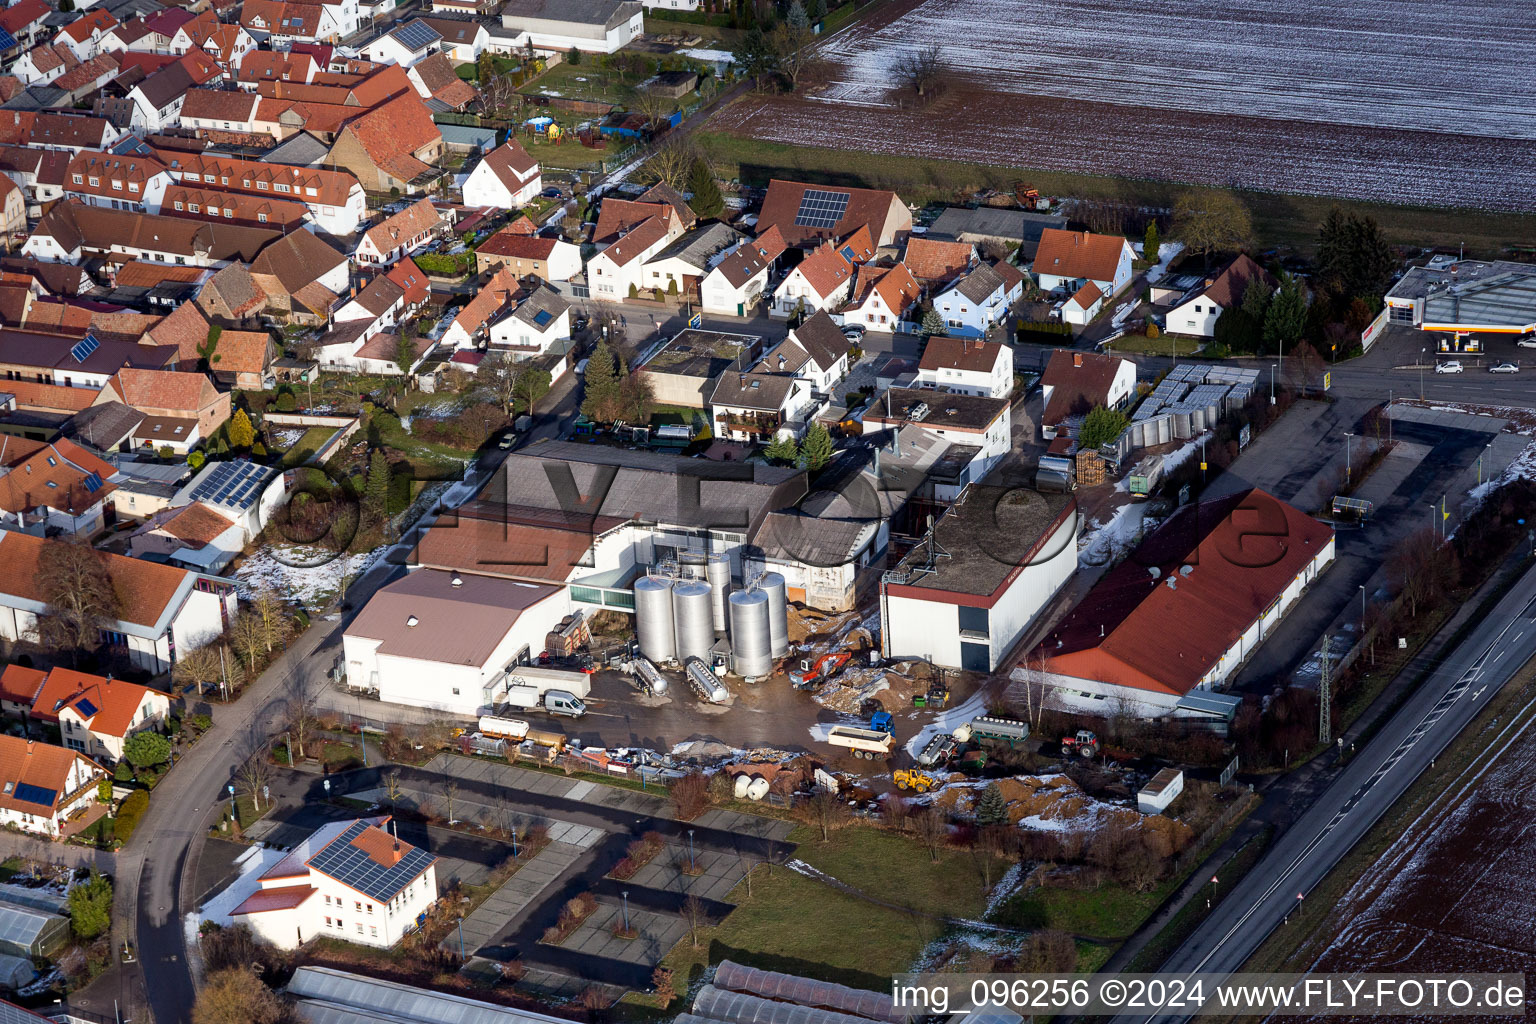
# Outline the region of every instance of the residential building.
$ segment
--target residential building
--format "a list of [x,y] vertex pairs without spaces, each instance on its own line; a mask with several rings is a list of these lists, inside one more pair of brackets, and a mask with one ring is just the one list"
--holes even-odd
[[546,281],[567,281],[581,272],[582,266],[579,246],[559,239],[519,231],[510,226],[492,235],[476,248],[477,270],[484,275],[506,267],[517,279],[534,276]]
[[954,241],[981,247],[991,255],[1002,257],[1017,249],[1019,266],[1026,265],[1035,258],[1043,232],[1047,229],[1066,229],[1068,219],[1063,216],[1009,208],[983,206],[974,209],[955,207],[946,208],[928,228],[927,239]]
[[945,320],[947,334],[982,337],[994,325],[1003,321],[1014,304],[1022,298],[1023,276],[1017,269],[1003,260],[990,264],[981,264],[959,278],[954,285],[934,298],[933,307]]
[[181,127],[214,138],[221,132],[247,134],[257,133],[257,111],[262,97],[253,92],[204,88],[188,90],[177,118]]
[[[834,388],[849,373],[851,360],[851,343],[830,316],[821,311],[789,331],[785,342],[776,348],[764,361],[774,363],[774,368],[794,373],[809,384],[813,392],[820,397],[829,397]],[[778,360],[780,355],[797,365],[791,366]],[[805,355],[802,360],[795,355],[796,350]]]
[[924,287],[942,289],[971,270],[977,262],[975,245],[969,242],[953,241],[933,238],[927,235],[913,235],[908,238],[904,252],[903,261],[914,278]]
[[1334,529],[1257,488],[1183,506],[1141,542],[1131,556],[1105,574],[1029,658],[1053,699],[1074,712],[1111,716],[1191,718],[1223,729],[1238,700],[1212,711],[1209,691],[1221,690],[1335,556]]
[[658,404],[705,410],[716,381],[724,375],[744,372],[755,365],[764,351],[763,336],[718,332],[690,328],[679,332],[647,354],[645,360],[631,371],[644,376]]
[[[51,531],[70,537],[92,538],[104,528],[104,503],[117,487],[111,480],[117,471],[108,463],[63,437],[48,443],[0,433],[0,528],[43,535]],[[6,390],[6,382],[0,380],[0,390]]]
[[789,272],[775,291],[769,314],[784,319],[798,313],[809,314],[824,310],[836,310],[849,296],[852,290],[854,265],[832,242],[826,242],[815,249]]
[[72,49],[62,43],[53,43],[35,47],[23,54],[9,69],[9,73],[17,78],[23,85],[46,84],[53,81],[80,63]]
[[759,234],[777,226],[787,245],[811,250],[830,240],[849,238],[860,228],[866,228],[875,247],[893,246],[903,241],[912,228],[911,212],[894,192],[826,186],[774,179],[770,182],[757,223]]
[[255,888],[231,913],[231,918],[249,927],[254,936],[288,951],[320,936],[380,948],[390,948],[419,926],[438,899],[435,857],[387,832],[391,819],[387,816],[327,822],[260,875]]
[[1123,237],[1051,228],[1043,230],[1031,268],[1042,291],[1072,296],[1090,281],[1107,299],[1115,296],[1131,282],[1134,251]]
[[1040,380],[1043,405],[1041,424],[1043,436],[1048,440],[1063,435],[1075,435],[1077,426],[1089,411],[1097,407],[1122,410],[1136,397],[1136,366],[1134,362],[1111,355],[1077,351],[1059,350],[1054,352]]
[[679,236],[647,259],[641,268],[641,287],[647,291],[659,290],[668,296],[680,296],[690,303],[699,301],[702,282],[712,268],[724,254],[744,241],[744,236],[729,225],[713,222],[692,229]]
[[[434,111],[462,111],[480,99],[479,89],[473,84],[459,77],[456,68],[459,61],[472,62],[472,58],[459,55],[476,52],[472,46],[452,51],[436,53],[421,60],[410,67],[406,77],[421,98]],[[474,24],[475,29],[484,34],[484,26]],[[490,133],[494,145],[495,131]],[[448,134],[444,133],[445,146]]]
[[78,263],[90,257],[114,257],[120,261],[135,259],[188,266],[220,267],[233,262],[249,262],[282,237],[275,231],[229,224],[215,226],[205,222],[88,205],[71,199],[54,205],[37,224],[23,248],[23,254],[43,261]]
[[[440,35],[440,51],[455,64],[472,63],[491,46],[487,22],[478,17],[450,16],[426,16],[418,19]],[[495,28],[496,22],[489,22]]]
[[27,225],[27,201],[22,187],[9,177],[0,175],[0,230],[9,240],[26,231]]
[[434,28],[418,19],[400,22],[363,44],[360,49],[360,54],[364,59],[381,64],[395,64],[407,68],[439,51],[443,39]]
[[86,61],[96,56],[100,51],[101,39],[119,25],[119,21],[108,11],[102,8],[94,8],[86,11],[59,32],[54,43],[67,46],[79,61]]
[[527,358],[547,352],[554,343],[570,337],[570,305],[555,291],[539,281],[520,282],[510,269],[500,268],[460,312],[443,335],[443,342],[459,350],[476,348],[502,350],[514,358]]
[[123,760],[126,740],[135,733],[163,728],[170,711],[170,698],[166,693],[131,682],[54,667],[41,675],[29,718],[59,725],[62,746],[100,763],[111,763]]
[[970,338],[935,335],[927,340],[919,363],[916,381],[918,387],[992,398],[1007,398],[1012,394],[1014,383],[1014,354],[1012,348],[1005,344]]
[[1068,324],[1082,326],[1086,325],[1094,319],[1102,309],[1105,296],[1096,284],[1090,281],[1085,283],[1061,305],[1060,314],[1062,321]]
[[414,252],[451,229],[451,221],[441,215],[429,199],[422,198],[364,231],[353,256],[360,264],[392,264]]
[[242,532],[241,546],[255,541],[267,524],[274,509],[282,503],[286,493],[285,476],[274,467],[239,461],[217,461],[208,463],[167,498],[166,508],[182,508],[195,504],[235,524]]
[[593,298],[611,301],[621,301],[638,293],[643,279],[642,272],[644,263],[682,233],[683,229],[678,219],[668,208],[666,212],[655,214],[628,230],[587,262],[588,282]]
[[786,248],[782,234],[777,227],[770,227],[751,240],[744,241],[711,268],[704,278],[701,290],[701,307],[704,312],[744,317],[752,315],[758,302],[767,289],[771,273]]
[[771,357],[757,368],[737,374],[722,374],[716,380],[707,402],[714,436],[725,440],[767,442],[778,436],[798,437],[803,434],[816,403],[808,383],[789,372],[777,372],[765,368],[773,365]]
[[491,207],[499,209],[519,209],[536,196],[543,186],[539,165],[514,138],[509,137],[505,143],[485,156],[470,172],[462,187],[464,205],[474,207]]
[[903,263],[892,266],[880,266],[865,264],[858,267],[849,305],[841,312],[844,326],[857,325],[873,331],[893,334],[905,318],[907,313],[917,302],[921,294],[919,284]]
[[223,572],[244,547],[247,539],[241,526],[200,502],[164,509],[151,515],[130,537],[129,552],[136,557],[153,557],[181,567],[214,574]]
[[69,821],[96,805],[98,781],[108,776],[101,766],[77,751],[16,736],[0,735],[0,779],[4,790],[0,794],[0,824],[11,826],[21,831],[55,839],[62,835]]
[[257,42],[267,42],[275,49],[285,49],[296,43],[336,43],[356,33],[363,25],[357,0],[338,0],[334,2],[285,2],[281,0],[246,0],[240,11],[239,23]]
[[342,126],[331,149],[329,164],[352,172],[365,188],[385,192],[397,187],[403,194],[413,194],[421,191],[439,176],[435,166],[443,154],[442,136],[421,98],[413,90],[369,110]]
[[[117,617],[102,630],[102,640],[108,648],[118,652],[134,666],[156,674],[169,671],[179,652],[197,647],[222,634],[237,612],[234,582],[150,561],[103,552],[101,556],[120,602]],[[38,616],[47,612],[47,598],[37,583],[39,561],[44,545],[62,543],[12,531],[0,531],[0,638],[36,641]]]
[[[337,237],[354,234],[367,215],[365,192],[356,176],[345,171],[267,163],[204,153],[161,150],[156,153],[168,170],[180,183],[207,191],[229,192],[260,199],[289,201],[305,205],[315,229]],[[222,93],[226,97],[240,94]]]
[[174,181],[166,168],[152,157],[129,156],[89,151],[75,155],[67,167],[66,195],[88,205],[158,214],[163,204],[166,188]]
[[1214,275],[1204,278],[1201,285],[1179,299],[1166,314],[1166,330],[1171,333],[1213,338],[1216,322],[1225,310],[1238,307],[1247,288],[1255,282],[1272,291],[1277,287],[1276,279],[1245,254],[1238,254]]
[[141,446],[156,449],[167,448],[184,455],[201,440],[209,437],[230,415],[230,393],[219,393],[207,376],[201,373],[123,368],[107,380],[94,404],[116,401],[142,412],[147,417],[134,436]]
[[893,388],[872,399],[862,419],[863,434],[915,426],[955,445],[966,445],[975,449],[974,455],[968,456],[964,471],[955,478],[953,485],[936,494],[938,501],[953,500],[967,484],[982,480],[1010,451],[1011,435],[1010,399],[971,395],[936,393],[928,388]]
[[348,257],[311,232],[299,231],[288,234],[264,249],[250,265],[251,278],[267,297],[269,309],[299,323],[319,323],[325,321],[338,306],[349,289],[350,278]]
[[612,54],[644,34],[643,6],[633,0],[539,0],[507,0],[501,10],[501,22],[504,29],[512,33],[527,35],[527,46],[550,53],[564,53],[572,48],[583,51]]
[[945,668],[988,674],[998,669],[1014,645],[1065,585],[1077,566],[1077,539],[1080,527],[1076,502],[1070,495],[970,484],[955,503],[939,516],[922,542],[913,547],[897,565],[883,574],[880,586],[881,656],[897,659],[917,658]]

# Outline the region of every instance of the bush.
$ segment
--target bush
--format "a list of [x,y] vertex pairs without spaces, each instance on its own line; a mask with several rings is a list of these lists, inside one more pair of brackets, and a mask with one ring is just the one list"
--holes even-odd
[[194,472],[202,468],[206,461],[206,457],[203,452],[194,450],[188,453],[186,460],[187,464]]
[[193,728],[200,732],[205,731],[212,726],[211,716],[204,713],[199,713],[191,716],[188,720]]
[[100,803],[107,804],[111,802],[113,791],[113,780],[108,778],[102,778],[98,784],[98,800]]
[[115,833],[118,839],[125,843],[129,840],[150,803],[149,793],[144,790],[136,790],[123,800],[115,820]]
[[130,765],[125,761],[120,761],[113,767],[113,776],[116,781],[124,783],[132,782],[134,778],[134,774]]
[[275,408],[280,412],[294,412],[297,408],[297,401],[295,395],[291,392],[284,392],[277,397],[275,404]]
[[418,419],[413,422],[412,429],[414,436],[427,441],[466,450],[477,448],[490,437],[510,427],[512,422],[499,406],[493,403],[477,403],[451,416],[440,419]]
[[163,736],[151,730],[144,730],[129,737],[124,745],[125,757],[135,768],[144,768],[162,764],[171,759],[171,747],[169,741]]
[[110,928],[113,888],[110,880],[93,870],[89,879],[76,885],[69,891],[68,908],[72,931],[78,938],[89,940],[105,933]]
[[668,794],[673,806],[675,818],[681,821],[692,820],[709,807],[710,801],[708,779],[701,773],[695,772],[675,780],[668,788]]

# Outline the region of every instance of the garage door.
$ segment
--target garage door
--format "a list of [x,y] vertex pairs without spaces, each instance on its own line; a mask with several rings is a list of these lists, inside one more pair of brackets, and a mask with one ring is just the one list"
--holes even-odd
[[963,670],[985,673],[990,672],[990,646],[982,644],[962,641],[960,645],[961,651],[961,666]]

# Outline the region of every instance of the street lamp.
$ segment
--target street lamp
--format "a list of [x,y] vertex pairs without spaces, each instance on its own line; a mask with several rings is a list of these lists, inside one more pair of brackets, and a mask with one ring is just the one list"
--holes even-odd
[[630,929],[627,911],[627,897],[628,895],[627,890],[621,893],[623,900],[623,931],[627,934]]
[[1354,435],[1350,432],[1346,431],[1344,435],[1346,439],[1346,486],[1350,483],[1352,479],[1351,450],[1351,440]]
[[1366,600],[1367,598],[1365,585],[1361,584],[1359,587],[1361,598],[1362,617],[1361,624],[1361,634],[1363,638],[1365,632],[1366,612]]
[[694,846],[694,830],[688,829],[690,860],[690,871],[696,870],[696,866]]
[[1424,379],[1425,363],[1427,360],[1427,347],[1421,347],[1421,360],[1419,365],[1421,381],[1421,402],[1425,397],[1425,388]]
[[1276,401],[1275,390],[1275,380],[1277,365],[1276,363],[1271,363],[1270,396],[1270,403],[1273,407]]

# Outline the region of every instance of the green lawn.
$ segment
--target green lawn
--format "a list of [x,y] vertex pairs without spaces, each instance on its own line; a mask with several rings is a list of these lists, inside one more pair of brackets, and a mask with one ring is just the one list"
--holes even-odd
[[[1011,189],[1011,183],[1024,177],[1044,194],[1167,208],[1183,193],[1211,190],[1181,184],[868,152],[775,143],[721,132],[700,131],[692,137],[713,162],[719,175],[762,186],[775,177],[897,190],[906,202],[956,201],[958,188]],[[1425,208],[1375,203],[1340,202],[1330,198],[1241,191],[1240,196],[1251,212],[1260,247],[1280,246],[1309,253],[1316,242],[1317,228],[1333,204],[1377,218],[1390,242],[1397,244],[1458,246],[1464,242],[1468,255],[1496,255],[1509,246],[1528,246],[1536,231],[1536,215]]]
[[1141,334],[1125,335],[1115,340],[1110,344],[1109,349],[1116,352],[1169,356],[1185,356],[1193,354],[1199,346],[1199,342],[1193,338],[1164,335],[1157,338],[1150,338]]
[[1074,934],[1110,939],[1122,939],[1129,936],[1163,901],[1177,884],[1171,880],[1146,893],[1135,892],[1122,886],[1107,884],[1096,890],[1075,890],[1046,887],[1033,892],[1033,897],[1045,910],[1049,927]]
[[[635,97],[635,86],[645,77],[638,74],[626,74],[621,82],[618,73],[584,62],[578,65],[560,63],[518,90],[525,95],[542,95],[621,105],[631,104]],[[669,100],[667,109],[675,109],[676,103]]]
[[[570,170],[590,170],[599,168],[606,156],[623,147],[596,149],[582,145],[572,134],[557,144],[549,142],[545,137],[519,135],[518,140],[530,154],[541,166]],[[577,121],[571,120],[569,124],[574,125]],[[570,119],[568,114],[562,122]]]
[[319,450],[322,445],[334,434],[336,428],[328,427],[313,427],[306,430],[302,436],[283,454],[280,465],[285,468],[291,468],[304,463]]
[[[790,836],[791,841],[800,844],[795,855],[812,866],[878,899],[906,906],[928,914],[952,917],[979,917],[985,909],[986,901],[981,870],[969,852],[941,849],[937,863],[915,840],[868,826],[850,826],[832,834],[829,842],[821,843],[819,833],[800,825]],[[1007,865],[999,860],[991,880],[996,881]]]

